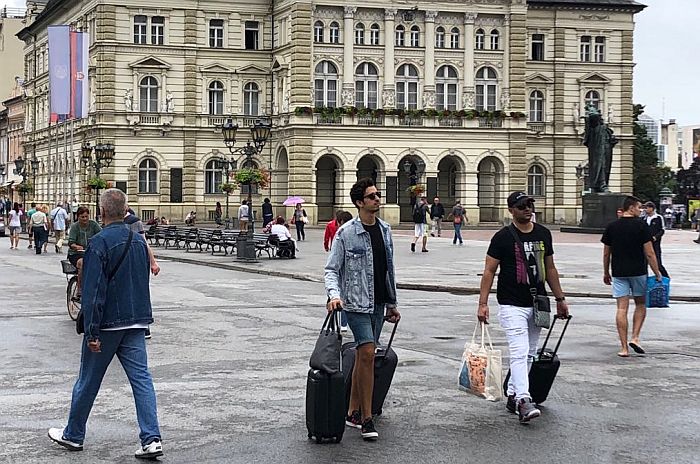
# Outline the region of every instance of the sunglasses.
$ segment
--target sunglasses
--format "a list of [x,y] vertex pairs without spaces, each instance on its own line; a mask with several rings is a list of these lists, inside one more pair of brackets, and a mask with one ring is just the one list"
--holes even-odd
[[381,199],[381,193],[379,192],[374,192],[364,196],[363,198],[366,199],[374,200]]
[[534,207],[534,202],[527,202],[525,203],[519,204],[515,206],[515,208],[521,211],[528,209],[532,210]]

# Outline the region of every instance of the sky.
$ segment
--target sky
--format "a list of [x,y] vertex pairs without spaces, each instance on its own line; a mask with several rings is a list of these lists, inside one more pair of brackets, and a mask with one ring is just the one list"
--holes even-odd
[[[697,22],[700,17],[700,0],[636,0],[649,6],[636,16],[634,55],[637,65],[634,72],[634,101],[646,106],[645,112],[656,119],[675,119],[680,126],[687,125],[700,124],[700,35]],[[5,3],[10,7],[25,5],[25,0],[0,0],[0,4]]]

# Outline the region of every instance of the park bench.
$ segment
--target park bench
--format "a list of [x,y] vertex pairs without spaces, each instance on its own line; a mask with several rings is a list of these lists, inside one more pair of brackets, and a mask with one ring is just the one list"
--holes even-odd
[[170,247],[174,247],[179,249],[178,232],[177,226],[167,226],[164,231],[164,242],[163,244],[166,250]]
[[145,232],[145,237],[149,242],[152,245],[154,245],[154,241],[156,237],[156,233],[159,226],[155,224],[150,226],[149,227]]
[[200,252],[202,251],[200,242],[199,241],[199,228],[190,228],[187,229],[183,239],[184,243],[184,248],[186,252],[193,250]]

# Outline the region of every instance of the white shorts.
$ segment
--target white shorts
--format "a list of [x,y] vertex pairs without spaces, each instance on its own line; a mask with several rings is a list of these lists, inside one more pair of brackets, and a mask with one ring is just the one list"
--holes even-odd
[[414,224],[414,237],[420,237],[427,236],[428,232],[427,224],[421,223],[419,224]]

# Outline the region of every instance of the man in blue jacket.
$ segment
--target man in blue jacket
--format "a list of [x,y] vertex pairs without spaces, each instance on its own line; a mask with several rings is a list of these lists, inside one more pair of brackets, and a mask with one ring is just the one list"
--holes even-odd
[[148,250],[144,238],[139,234],[132,234],[123,221],[126,210],[126,195],[118,189],[107,189],[100,198],[103,226],[102,231],[91,239],[84,258],[83,277],[82,309],[84,316],[84,335],[79,376],[73,389],[69,419],[66,428],[49,428],[48,436],[54,441],[72,451],[82,451],[88,417],[108,366],[116,354],[130,382],[134,396],[139,427],[141,445],[134,455],[138,458],[150,459],[163,455],[153,382],[147,364],[147,355],[144,336],[148,325],[153,322],[149,287],[149,276],[150,268]]
[[362,439],[374,441],[379,438],[373,422],[371,408],[374,385],[374,370],[375,348],[379,341],[385,315],[394,324],[401,318],[397,306],[395,276],[393,258],[393,244],[390,226],[376,216],[381,206],[381,195],[371,178],[363,178],[353,185],[350,192],[351,201],[358,209],[358,217],[346,223],[337,231],[325,268],[325,286],[329,300],[327,310],[344,309],[350,329],[357,345],[357,355],[353,373],[349,408],[346,420],[346,426],[360,428]]

